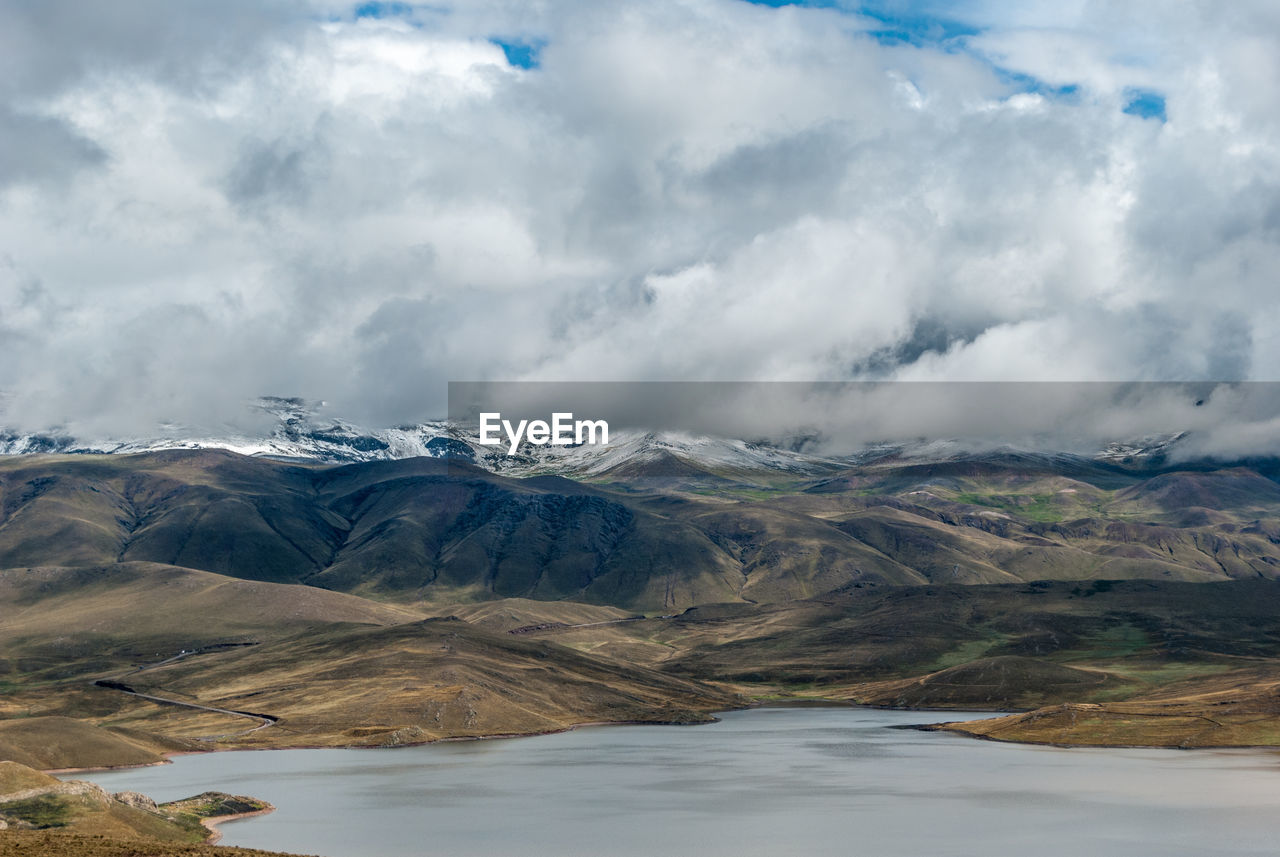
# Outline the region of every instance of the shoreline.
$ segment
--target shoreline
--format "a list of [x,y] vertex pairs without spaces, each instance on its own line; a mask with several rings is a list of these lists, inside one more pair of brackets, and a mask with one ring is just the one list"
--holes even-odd
[[[620,726],[695,726],[719,722],[719,713],[767,708],[841,708],[928,713],[961,713],[954,709],[926,707],[910,708],[855,703],[847,700],[803,698],[771,700],[710,712],[706,721],[673,721],[649,720],[585,721],[560,728],[525,732],[509,732],[474,735],[448,736],[421,741],[382,745],[301,743],[284,746],[258,747],[217,746],[204,750],[181,750],[165,753],[163,759],[147,763],[44,769],[45,773],[57,775],[135,769],[171,764],[176,757],[223,752],[263,752],[312,749],[390,750],[444,743],[527,738],[566,733],[577,729]],[[1008,744],[1018,744],[1076,749],[1165,749],[1191,751],[1198,750],[1261,750],[1280,751],[1280,746],[1255,744],[1192,746],[1173,744],[1092,744],[1007,739],[944,728],[965,719],[922,724],[903,724],[894,728],[931,732],[946,732],[976,739]],[[963,713],[1006,715],[1022,711],[997,708],[988,709],[970,708]]]
[[1201,745],[1192,746],[1177,744],[1093,744],[1024,739],[1011,739],[975,733],[960,729],[949,729],[945,727],[958,723],[963,723],[967,721],[948,721],[931,724],[904,725],[898,728],[927,732],[941,732],[978,740],[1005,744],[1059,748],[1065,749],[1120,750],[1173,750],[1187,752],[1199,752],[1221,750],[1239,750],[1280,752],[1280,745],[1239,744]]
[[200,825],[210,833],[205,838],[205,845],[216,845],[223,836],[223,831],[219,830],[217,826],[226,821],[237,821],[241,819],[251,819],[256,816],[269,815],[276,810],[274,806],[269,806],[262,810],[254,810],[250,812],[238,812],[232,815],[222,815],[200,820]]
[[179,751],[171,754],[165,754],[165,758],[157,761],[122,765],[107,765],[42,769],[41,772],[52,775],[83,773],[89,773],[151,767],[171,764],[171,757],[178,755],[190,755],[199,751]]
[[[44,773],[52,775],[99,772],[136,769],[160,766],[172,764],[174,758],[193,755],[203,755],[207,753],[235,749],[237,748],[211,748],[207,750],[177,750],[164,753],[162,759],[155,761],[130,764],[87,766],[46,769],[39,769]],[[282,747],[280,748],[239,748],[242,749],[316,749],[320,747]]]
[[50,775],[100,772],[139,769],[171,764],[176,757],[224,752],[263,752],[324,749],[337,750],[392,750],[444,743],[526,738],[567,733],[576,729],[615,726],[696,726],[719,722],[718,713],[768,706],[745,706],[741,708],[720,709],[708,715],[710,719],[702,721],[645,720],[587,721],[557,729],[476,735],[448,736],[421,741],[380,745],[356,744],[291,744],[286,746],[254,747],[217,746],[204,750],[181,750],[164,753],[164,758],[156,761],[132,764],[88,766],[40,770]]
[[270,814],[275,811],[274,805],[260,810],[201,819],[200,824],[210,832],[203,844],[213,845],[222,839],[223,833],[218,829],[218,825],[227,822]]

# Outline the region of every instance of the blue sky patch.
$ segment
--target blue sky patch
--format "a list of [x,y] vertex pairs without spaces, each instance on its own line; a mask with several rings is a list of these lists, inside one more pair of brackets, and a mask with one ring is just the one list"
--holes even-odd
[[[876,22],[864,33],[882,45],[926,47],[951,53],[965,53],[988,65],[999,80],[1016,92],[1034,94],[1049,99],[1071,103],[1079,100],[1081,86],[1075,83],[1053,84],[1029,74],[1000,66],[987,56],[969,46],[967,38],[982,34],[987,28],[948,16],[949,5],[926,0],[741,0],[750,4],[772,7],[795,6],[807,8],[832,8]],[[1126,94],[1130,97],[1124,112],[1165,121],[1165,99],[1158,93],[1146,90],[1134,90]]]
[[1032,75],[993,65],[994,72],[1000,80],[1014,88],[1019,92],[1040,95],[1046,98],[1059,99],[1069,99],[1077,95],[1080,89],[1079,84],[1053,85]]
[[867,33],[882,44],[890,45],[935,46],[944,46],[966,36],[972,36],[981,32],[980,28],[958,21],[928,14],[899,11],[891,11],[886,7],[868,4],[857,9],[857,13],[882,24]]
[[503,51],[510,66],[526,69],[538,68],[540,64],[540,54],[546,42],[538,41],[510,40],[495,38],[490,38],[490,42],[500,47]]
[[743,0],[748,3],[776,8],[791,6],[807,8],[831,8],[869,18],[881,24],[868,30],[867,35],[886,45],[938,46],[962,37],[979,33],[979,28],[951,19],[920,11],[910,11],[914,4],[897,2],[871,2],[857,3],[846,0]]
[[833,8],[839,5],[835,0],[743,0],[754,5],[759,5],[777,8],[788,6],[797,6],[811,8]]
[[401,2],[366,2],[359,5],[355,8],[355,15],[356,19],[365,18],[372,18],[377,19],[393,17],[404,17],[412,14],[413,8],[410,4]]
[[1163,122],[1167,121],[1166,106],[1166,99],[1157,91],[1133,88],[1125,91],[1125,95],[1128,100],[1123,110],[1124,113],[1140,117],[1145,119],[1152,118]]

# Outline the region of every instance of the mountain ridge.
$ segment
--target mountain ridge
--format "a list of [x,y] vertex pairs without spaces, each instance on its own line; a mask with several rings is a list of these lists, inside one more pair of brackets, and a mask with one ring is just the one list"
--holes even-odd
[[456,603],[505,597],[581,601],[632,610],[665,611],[718,602],[780,602],[869,586],[1140,578],[1211,582],[1252,577],[1280,578],[1280,484],[1250,468],[1134,473],[1096,462],[1067,476],[994,457],[929,465],[882,459],[829,476],[776,482],[767,488],[679,481],[596,483],[551,475],[513,478],[464,461],[416,458],[337,465],[275,461],[219,450],[170,450],[126,455],[12,456],[0,459],[0,569],[40,566],[94,567],[146,561],[272,583],[295,583],[403,602]]
[[1161,468],[1189,435],[1182,431],[1108,443],[1089,454],[977,445],[954,439],[872,443],[841,454],[813,454],[762,441],[695,435],[683,432],[623,429],[613,431],[608,446],[524,446],[513,456],[502,446],[481,445],[478,433],[464,430],[444,419],[371,430],[339,418],[322,416],[323,404],[297,398],[262,397],[251,408],[273,425],[256,433],[232,429],[211,433],[173,425],[153,435],[127,438],[83,440],[63,431],[21,432],[0,428],[0,455],[75,454],[131,454],[169,450],[223,449],[249,456],[291,461],[342,464],[424,457],[470,462],[492,472],[515,476],[554,474],[595,481],[626,481],[643,477],[748,480],[769,476],[811,477],[880,461],[900,459],[926,466],[998,455],[1090,465],[1100,463],[1140,469]]

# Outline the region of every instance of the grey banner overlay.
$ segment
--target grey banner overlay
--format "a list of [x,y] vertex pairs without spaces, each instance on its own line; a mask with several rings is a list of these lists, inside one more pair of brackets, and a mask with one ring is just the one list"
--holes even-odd
[[614,438],[639,431],[747,440],[811,454],[848,455],[875,444],[944,440],[984,448],[1008,446],[1031,450],[1089,453],[1107,444],[1151,436],[1185,433],[1179,454],[1226,459],[1280,454],[1280,384],[1260,382],[1113,382],[450,382],[448,418],[454,429],[469,436],[478,433],[480,413],[500,413],[505,420],[551,420],[554,413],[571,413],[575,419],[607,420]]

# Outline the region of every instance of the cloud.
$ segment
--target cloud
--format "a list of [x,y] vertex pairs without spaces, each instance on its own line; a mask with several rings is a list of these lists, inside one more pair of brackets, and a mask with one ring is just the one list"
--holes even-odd
[[[1269,2],[1177,6],[1178,15],[1137,14],[1126,3],[878,3],[871,18],[849,8],[770,7],[732,0],[382,4],[374,15],[355,4],[133,0],[107,5],[6,1],[0,12],[0,388],[8,392],[6,421],[35,430],[61,423],[85,432],[129,433],[164,419],[204,426],[238,418],[244,401],[264,393],[326,399],[334,411],[376,425],[441,415],[447,380],[1279,380],[1276,272],[1280,264],[1280,17]],[[940,38],[877,38],[889,20],[921,27],[946,17]],[[1163,100],[1163,121],[1126,112],[1136,92]],[[537,46],[536,62],[512,62],[503,45]]]
[[104,158],[102,150],[61,121],[44,116],[25,114],[0,106],[0,187],[18,183],[44,182],[59,184],[72,180],[80,170],[100,164]]

